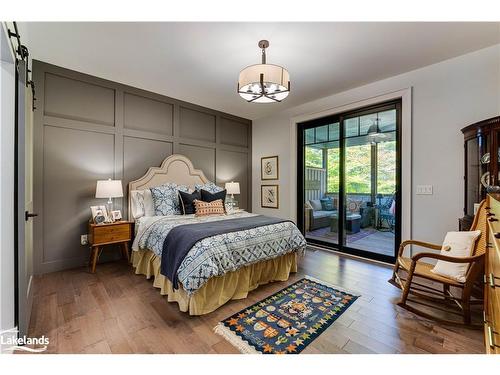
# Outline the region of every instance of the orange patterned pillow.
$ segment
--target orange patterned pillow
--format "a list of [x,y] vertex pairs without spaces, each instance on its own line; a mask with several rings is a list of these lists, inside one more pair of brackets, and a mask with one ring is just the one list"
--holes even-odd
[[223,201],[222,199],[218,199],[211,202],[207,202],[199,200],[194,200],[195,210],[195,216],[221,215],[224,215],[225,213]]

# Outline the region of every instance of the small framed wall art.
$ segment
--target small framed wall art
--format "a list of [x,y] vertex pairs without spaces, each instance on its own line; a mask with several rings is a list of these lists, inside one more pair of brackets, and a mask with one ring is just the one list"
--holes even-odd
[[262,157],[261,160],[261,180],[278,180],[279,178],[279,160],[278,156],[271,156],[267,157]]
[[264,208],[271,208],[278,209],[279,207],[279,185],[261,185],[261,207]]

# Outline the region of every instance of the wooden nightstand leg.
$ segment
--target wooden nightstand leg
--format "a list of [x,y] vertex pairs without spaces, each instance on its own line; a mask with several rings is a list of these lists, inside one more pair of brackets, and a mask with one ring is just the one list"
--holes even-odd
[[89,249],[89,260],[88,265],[90,271],[90,269],[92,264],[93,256],[93,246],[90,246]]
[[91,265],[91,273],[95,273],[96,265],[98,257],[99,247],[98,248],[97,246],[92,248]]
[[122,253],[124,257],[127,261],[127,263],[130,263],[129,251],[128,242],[124,242],[122,245]]
[[90,248],[89,265],[89,269],[90,273],[92,271],[92,267],[93,261],[95,254],[95,249],[92,245]]

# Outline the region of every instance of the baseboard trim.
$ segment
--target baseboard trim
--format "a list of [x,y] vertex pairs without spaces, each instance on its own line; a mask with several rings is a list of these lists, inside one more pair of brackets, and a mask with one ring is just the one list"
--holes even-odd
[[37,268],[36,273],[38,275],[74,268],[85,266],[88,261],[88,256],[81,256],[83,257],[70,258],[62,260],[48,261],[40,263]]

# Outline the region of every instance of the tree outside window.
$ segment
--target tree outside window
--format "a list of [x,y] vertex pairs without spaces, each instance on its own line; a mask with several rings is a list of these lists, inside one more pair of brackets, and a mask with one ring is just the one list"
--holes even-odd
[[317,148],[306,146],[305,149],[305,155],[306,167],[315,168],[324,168],[323,163],[323,152],[321,148]]
[[[346,193],[371,194],[371,144],[352,146],[347,147],[345,152],[346,164],[345,177],[346,175]],[[390,194],[394,193],[396,184],[396,141],[388,141],[377,144],[377,193],[384,194]],[[324,149],[327,154],[327,193],[339,193],[340,153],[339,148]],[[306,167],[322,168],[323,157],[320,149],[306,147]]]

